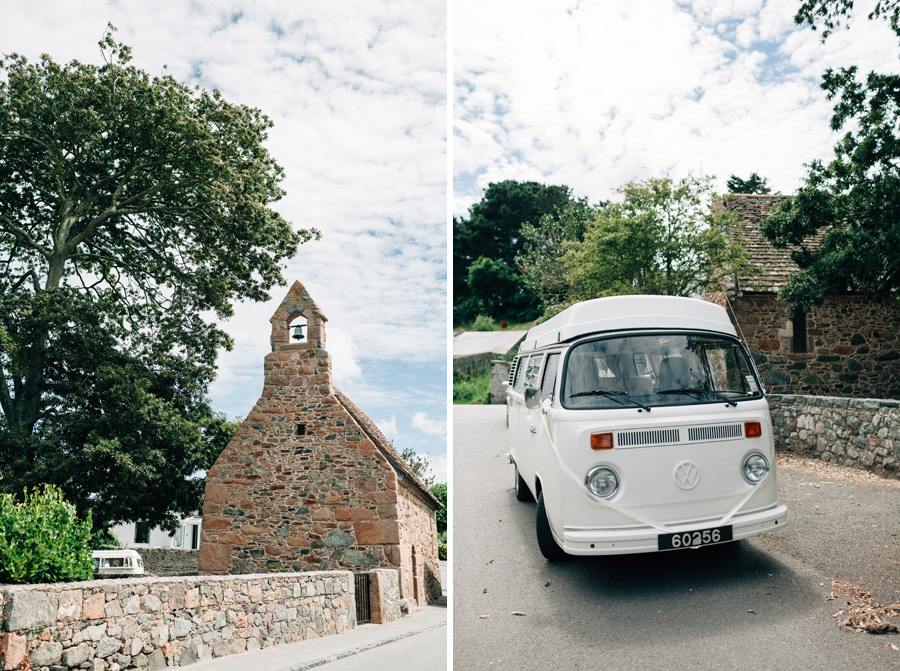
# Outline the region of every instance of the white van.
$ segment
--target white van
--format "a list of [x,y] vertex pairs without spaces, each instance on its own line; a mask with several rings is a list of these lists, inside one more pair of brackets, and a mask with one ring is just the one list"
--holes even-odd
[[517,499],[537,499],[537,539],[541,552],[550,561],[573,555],[623,554],[699,547],[759,535],[786,525],[787,508],[779,503],[776,490],[774,442],[769,411],[757,371],[722,306],[695,299],[644,295],[603,298],[577,304],[529,331],[512,366],[507,393],[507,420]]

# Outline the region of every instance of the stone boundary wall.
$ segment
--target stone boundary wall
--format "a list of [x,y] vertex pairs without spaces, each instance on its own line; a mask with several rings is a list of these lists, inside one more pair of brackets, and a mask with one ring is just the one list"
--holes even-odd
[[356,627],[355,586],[350,571],[320,572],[166,578],[145,578],[18,586],[0,585],[0,611],[3,617],[0,638],[0,669],[26,671],[82,669],[93,671],[157,670],[221,656],[345,632]]
[[133,547],[141,557],[144,565],[145,573],[158,577],[181,576],[198,576],[198,564],[199,550],[193,550],[177,548],[151,548]]
[[453,356],[453,367],[454,373],[471,376],[481,374],[489,368],[491,360],[499,356],[495,353],[488,352],[471,355]]
[[868,470],[885,477],[900,478],[900,400],[871,399],[783,394],[768,395],[772,419],[776,449]]
[[508,381],[512,363],[511,361],[497,360],[491,360],[490,383],[490,390],[491,404],[506,404],[506,387],[504,383]]

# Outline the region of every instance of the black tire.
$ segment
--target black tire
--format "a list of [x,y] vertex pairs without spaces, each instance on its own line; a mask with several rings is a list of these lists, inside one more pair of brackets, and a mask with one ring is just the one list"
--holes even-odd
[[538,496],[537,504],[536,527],[537,537],[539,548],[543,556],[549,561],[558,561],[564,559],[567,555],[559,546],[554,539],[546,512],[544,502],[543,491]]
[[514,462],[515,493],[517,500],[524,502],[532,501],[533,497],[526,483],[519,473],[517,467]]

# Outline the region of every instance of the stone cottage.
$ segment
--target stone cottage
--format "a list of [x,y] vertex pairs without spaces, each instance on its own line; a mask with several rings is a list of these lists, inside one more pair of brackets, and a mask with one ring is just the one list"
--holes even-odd
[[822,306],[808,313],[792,313],[791,306],[779,300],[776,294],[797,267],[790,259],[790,250],[776,249],[761,233],[760,224],[786,196],[728,194],[718,207],[737,215],[738,223],[736,230],[749,253],[750,261],[762,271],[758,274],[730,277],[730,289],[709,298],[727,308],[739,330],[745,337],[769,392],[835,396],[882,398],[900,398],[900,301],[889,297],[872,298],[852,293],[828,296]]
[[[364,412],[333,386],[330,357],[325,347],[325,316],[303,286],[295,282],[271,319],[271,352],[265,356],[263,394],[206,476],[199,564],[200,573],[215,574],[346,569],[361,573],[374,568],[399,568],[402,593],[410,595],[418,606],[440,596],[438,552],[435,512],[441,505]],[[300,325],[307,329],[298,342],[290,342],[289,329]]]

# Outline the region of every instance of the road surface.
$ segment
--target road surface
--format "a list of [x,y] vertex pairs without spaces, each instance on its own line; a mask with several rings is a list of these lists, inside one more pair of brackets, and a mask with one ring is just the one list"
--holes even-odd
[[784,468],[779,471],[779,487],[789,508],[789,527],[769,537],[689,551],[572,559],[548,564],[537,548],[534,529],[535,504],[517,502],[512,489],[513,469],[506,459],[505,406],[454,406],[453,545],[453,666],[457,671],[556,669],[900,669],[900,636],[857,633],[838,626],[835,615],[847,601],[842,594],[833,595],[832,578],[852,582],[872,592],[873,597],[900,600],[900,553],[898,549],[900,489],[893,483],[836,483],[803,469]]

